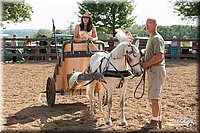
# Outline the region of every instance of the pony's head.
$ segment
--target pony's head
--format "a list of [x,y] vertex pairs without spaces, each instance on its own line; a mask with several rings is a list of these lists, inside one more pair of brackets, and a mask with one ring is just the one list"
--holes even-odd
[[127,54],[127,61],[129,65],[132,70],[132,71],[135,75],[140,76],[142,73],[142,69],[140,63],[141,56],[140,53],[138,46],[139,45],[135,45],[129,44],[126,52]]
[[116,33],[117,32],[115,36],[121,44],[121,42],[130,42],[130,40],[126,35],[124,30],[120,29],[115,29]]
[[[119,61],[120,62],[117,63],[121,63],[124,61],[120,61],[120,60],[126,59],[126,63],[127,62],[129,67],[133,72],[135,75],[140,76],[142,74],[142,70],[140,65],[140,61],[141,57],[140,52],[138,46],[140,45],[135,45],[125,42],[123,42],[119,44],[111,51],[111,55],[112,59],[118,59]],[[124,58],[125,57],[127,58]]]

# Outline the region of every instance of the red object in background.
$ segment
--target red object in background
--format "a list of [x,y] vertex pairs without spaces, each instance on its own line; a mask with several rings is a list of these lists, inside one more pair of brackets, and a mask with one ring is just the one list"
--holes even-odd
[[52,19],[53,27],[52,31],[54,34],[55,30],[54,19]]
[[109,41],[108,43],[109,47],[114,47],[114,41]]
[[108,41],[109,48],[106,50],[110,52],[110,50],[111,52],[114,47],[114,41]]
[[196,50],[199,54],[200,51],[199,46],[199,42],[197,41],[192,41],[192,50]]

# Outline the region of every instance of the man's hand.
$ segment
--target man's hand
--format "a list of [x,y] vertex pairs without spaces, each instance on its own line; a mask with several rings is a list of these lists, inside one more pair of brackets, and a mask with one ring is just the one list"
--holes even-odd
[[142,68],[145,69],[149,68],[151,65],[149,62],[142,62],[141,65]]

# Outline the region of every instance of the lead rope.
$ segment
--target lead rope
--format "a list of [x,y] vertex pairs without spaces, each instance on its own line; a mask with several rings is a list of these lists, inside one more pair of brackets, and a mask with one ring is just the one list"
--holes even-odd
[[[139,99],[141,99],[143,97],[145,90],[145,69],[144,72],[140,80],[140,81],[137,86],[134,92],[134,98]],[[143,91],[140,97],[136,97],[136,92],[142,82],[143,80]]]

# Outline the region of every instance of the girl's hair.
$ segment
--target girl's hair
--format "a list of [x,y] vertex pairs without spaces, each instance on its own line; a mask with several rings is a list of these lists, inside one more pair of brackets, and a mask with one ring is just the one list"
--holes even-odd
[[[87,29],[86,27],[87,32],[90,32],[92,29],[92,25],[93,27],[92,23],[92,19],[93,18],[89,17],[89,20],[87,24]],[[80,26],[80,30],[83,31],[84,29],[83,17],[81,17],[81,24],[78,26]]]

